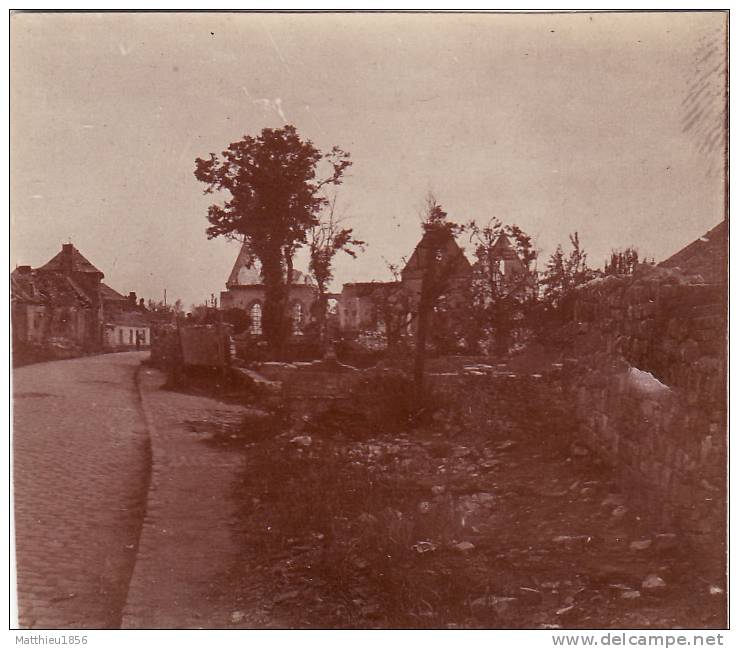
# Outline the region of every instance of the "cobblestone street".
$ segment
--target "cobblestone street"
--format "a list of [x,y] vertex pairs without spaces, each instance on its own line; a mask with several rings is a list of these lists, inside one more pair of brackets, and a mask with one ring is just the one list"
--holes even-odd
[[131,352],[32,365],[14,370],[13,439],[13,476],[19,615],[19,625],[26,628],[114,628],[120,625],[120,616],[136,554],[149,474],[148,438],[135,384],[135,372],[146,353]]

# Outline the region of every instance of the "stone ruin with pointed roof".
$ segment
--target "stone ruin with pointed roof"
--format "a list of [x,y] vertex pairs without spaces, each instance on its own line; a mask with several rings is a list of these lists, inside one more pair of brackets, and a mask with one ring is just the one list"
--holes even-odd
[[[239,309],[247,313],[250,319],[249,334],[256,336],[262,335],[262,317],[264,308],[265,292],[259,261],[255,259],[247,243],[243,243],[226,282],[226,290],[220,293],[220,305],[222,309]],[[317,296],[314,282],[305,274],[293,268],[290,286],[290,314],[292,321],[292,331],[294,335],[301,335],[312,319],[312,310]]]
[[[102,282],[105,274],[93,264],[71,243],[62,244],[62,250],[45,264],[35,269],[21,265],[11,272],[11,313],[14,351],[21,353],[29,347],[42,347],[51,345],[62,355],[75,355],[81,351],[92,351],[112,346],[108,330],[117,328],[116,319],[123,314],[135,311],[137,315],[138,333],[141,339],[141,331],[148,326],[144,306],[136,303],[135,293],[124,296]],[[127,330],[124,338],[130,338]],[[144,336],[148,342],[148,332]]]
[[[463,287],[467,286],[473,275],[473,267],[451,232],[444,235],[440,244],[432,242],[428,232],[419,241],[402,270],[398,281],[387,282],[373,281],[344,283],[340,294],[330,294],[329,298],[335,305],[335,313],[338,329],[345,333],[367,330],[374,331],[382,324],[376,304],[389,298],[412,306],[419,296],[423,274],[430,255],[440,258],[442,265],[446,264],[452,302],[466,296]],[[243,243],[226,281],[226,290],[221,292],[221,309],[241,309],[249,315],[251,322],[249,334],[262,335],[261,321],[265,294],[259,263],[250,250],[248,244]],[[310,321],[318,291],[310,278],[294,269],[290,290],[290,305],[294,333],[300,333],[304,325]],[[507,236],[503,234],[497,240],[494,248],[503,276],[509,280],[520,276],[524,269],[524,265]]]

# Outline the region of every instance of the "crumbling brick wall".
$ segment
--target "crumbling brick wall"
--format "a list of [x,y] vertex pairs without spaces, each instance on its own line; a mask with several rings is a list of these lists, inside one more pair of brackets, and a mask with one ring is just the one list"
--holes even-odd
[[564,371],[566,392],[576,405],[579,438],[623,475],[623,483],[660,516],[678,525],[700,542],[722,542],[725,521],[726,449],[726,349],[727,315],[725,286],[698,284],[670,269],[642,269],[635,275],[602,278],[579,288],[572,303],[572,350]]

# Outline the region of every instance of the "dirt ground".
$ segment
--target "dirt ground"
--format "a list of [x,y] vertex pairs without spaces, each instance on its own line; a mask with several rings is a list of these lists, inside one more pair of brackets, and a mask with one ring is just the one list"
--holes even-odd
[[513,381],[513,389],[490,408],[491,418],[475,428],[442,413],[417,428],[357,426],[351,412],[340,409],[321,417],[304,417],[297,424],[278,414],[247,417],[242,421],[194,422],[192,430],[200,431],[203,445],[243,457],[243,476],[234,486],[233,500],[241,507],[235,531],[243,552],[228,572],[233,604],[230,627],[247,626],[254,610],[291,628],[515,628],[535,629],[608,628],[726,628],[724,551],[719,542],[711,555],[697,551],[678,532],[655,523],[635,502],[627,502],[609,470],[584,447],[561,441],[562,417],[539,406],[514,414],[505,407],[513,393],[519,404],[535,398],[526,384]]

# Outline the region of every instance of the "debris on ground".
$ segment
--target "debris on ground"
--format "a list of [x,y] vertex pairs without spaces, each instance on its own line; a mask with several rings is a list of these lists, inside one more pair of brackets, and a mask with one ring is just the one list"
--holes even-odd
[[[415,429],[367,427],[366,418],[354,430],[349,407],[280,427],[279,419],[267,417],[260,433],[237,432],[246,443],[224,447],[224,452],[243,451],[243,478],[233,491],[243,505],[241,518],[234,526],[243,543],[243,561],[228,577],[247,601],[250,583],[260,579],[271,593],[267,601],[254,601],[254,607],[273,607],[296,628],[724,628],[726,592],[720,574],[710,573],[679,531],[653,520],[621,492],[618,479],[590,451],[572,443],[569,418],[556,416],[536,403],[531,385],[546,386],[546,377],[527,383],[520,377],[510,380],[511,394],[499,394],[490,407],[495,410],[478,422],[441,413]],[[225,422],[222,429],[193,424],[222,438],[241,423]]]

